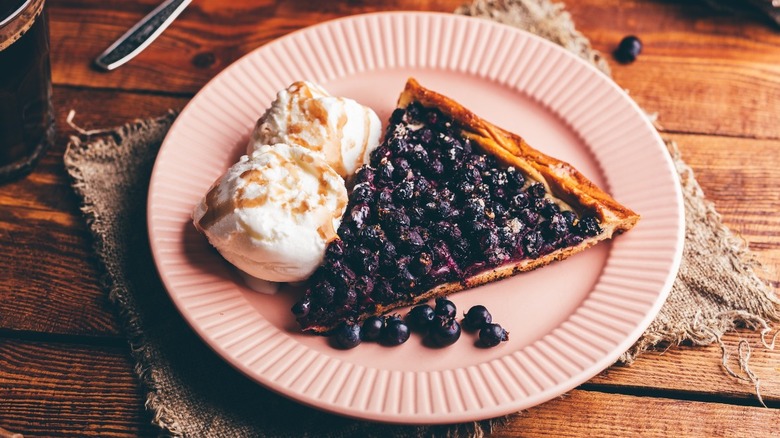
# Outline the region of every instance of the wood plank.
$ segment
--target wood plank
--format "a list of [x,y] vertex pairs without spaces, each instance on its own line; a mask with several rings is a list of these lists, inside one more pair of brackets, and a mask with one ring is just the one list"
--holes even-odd
[[87,242],[86,231],[81,221],[70,214],[28,209],[4,208],[0,210],[0,250],[10,263],[3,263],[0,279],[0,311],[0,328],[6,329],[84,335],[116,335],[119,331],[112,307],[98,284],[97,263]]
[[680,436],[715,437],[759,437],[779,436],[775,426],[780,418],[780,410],[648,397],[641,397],[576,390],[564,396],[514,416],[508,424],[496,429],[490,438],[519,437],[564,437],[585,436],[600,437],[609,436],[676,437]]
[[78,199],[70,187],[70,180],[65,170],[62,159],[69,137],[79,134],[66,123],[66,118],[70,110],[76,111],[74,122],[83,129],[100,129],[114,127],[137,119],[162,115],[169,109],[181,109],[190,98],[184,97],[159,96],[113,91],[89,89],[85,90],[69,87],[54,87],[53,102],[56,114],[57,137],[53,146],[44,156],[34,171],[24,179],[0,186],[0,205],[26,208],[30,209],[62,212],[73,215],[80,215],[78,208]]
[[181,108],[187,98],[159,97],[109,91],[85,91],[59,86],[54,94],[58,131],[57,141],[32,174],[24,179],[0,186],[0,254],[0,291],[0,329],[18,330],[73,335],[118,336],[120,331],[113,308],[99,284],[99,274],[88,231],[78,207],[78,199],[72,190],[62,160],[68,136],[75,133],[64,121],[68,111],[74,108],[78,113],[76,121],[86,129],[111,127],[142,117],[161,115],[170,108]]
[[130,63],[110,73],[99,72],[91,66],[91,61],[128,28],[156,6],[156,1],[131,2],[118,6],[95,0],[79,0],[64,2],[52,1],[49,6],[53,46],[52,51],[53,78],[55,83],[97,87],[151,90],[182,93],[193,93],[202,87],[206,81],[241,56],[266,43],[295,30],[327,20],[358,13],[392,10],[421,10],[450,12],[461,4],[461,0],[395,0],[383,2],[337,3],[325,4],[300,0],[282,2],[270,0],[259,1],[247,0],[232,1],[227,5],[219,0],[208,0],[193,2],[176,21],[158,40]]
[[[780,146],[777,140],[758,140],[674,134],[670,138],[677,141],[683,157],[692,168],[706,196],[714,202],[725,223],[749,243],[754,254],[771,271],[758,273],[774,284],[775,294],[780,290],[780,243],[776,238],[780,233],[780,220],[775,212],[780,211],[780,193],[775,189],[780,183],[780,156],[776,152]],[[708,393],[755,400],[755,390],[753,384],[729,377],[721,367],[721,351],[717,345],[703,347],[673,347],[661,354],[656,352],[643,355],[630,367],[615,366],[590,382],[596,384],[627,386],[638,388],[657,388],[672,391],[688,391],[701,394]],[[724,340],[731,354],[730,367],[739,373],[737,346],[740,340],[747,340],[752,348],[751,369],[761,380],[761,393],[766,401],[780,400],[780,382],[776,377],[780,360],[780,345],[773,351],[763,348],[758,333],[747,331],[725,335]],[[771,334],[780,329],[780,325],[776,325]]]
[[0,339],[0,426],[25,436],[121,437],[128,436],[153,436],[155,432],[150,422],[151,418],[143,409],[143,395],[134,376],[132,363],[125,347],[114,348],[22,342]]
[[[698,3],[686,3],[610,0],[585,0],[566,3],[577,25],[610,60],[617,83],[630,90],[632,95],[647,111],[660,113],[660,122],[669,129],[682,132],[780,139],[780,125],[774,122],[780,106],[780,35],[763,22],[745,21],[723,13],[715,13]],[[194,2],[160,38],[135,60],[112,73],[97,72],[89,65],[96,54],[155,5],[155,1],[131,2],[118,6],[95,0],[73,0],[66,2],[51,1],[53,75],[56,84],[146,90],[192,94],[223,68],[252,49],[297,29],[348,14],[386,10],[411,10],[452,11],[463,2],[459,0],[394,0],[390,2],[322,5],[301,0],[286,2],[244,0],[233,2],[227,7],[217,0]],[[609,54],[626,34],[638,34],[646,46],[638,62],[625,66],[616,65]]]
[[[721,349],[717,344],[702,347],[682,346],[673,346],[664,351],[654,351],[643,354],[630,366],[614,365],[589,381],[588,385],[608,387],[612,390],[625,393],[649,393],[657,394],[662,391],[667,394],[684,395],[689,398],[706,397],[717,397],[723,399],[738,399],[754,405],[759,404],[753,382],[730,377],[721,365]],[[769,350],[763,347],[758,333],[745,330],[725,335],[723,340],[729,354],[728,367],[744,379],[748,376],[740,370],[738,345],[743,339],[751,345],[750,370],[760,379],[760,393],[765,403],[775,406],[780,399],[780,382],[777,378],[777,374],[780,370],[780,345],[774,350]],[[772,334],[780,329],[780,325],[776,325]],[[766,341],[772,341],[770,335]]]
[[761,261],[776,273],[762,276],[778,283],[780,272],[780,243],[777,238],[780,233],[780,217],[776,214],[780,209],[780,168],[780,141],[743,139],[711,136],[678,135],[673,134],[668,136],[677,141],[683,158],[692,168],[707,198],[714,202],[717,211],[721,214],[726,225],[744,238]]
[[[584,0],[565,3],[579,29],[609,60],[615,81],[630,92],[634,98],[647,112],[658,112],[660,123],[667,129],[675,131],[761,138],[780,138],[780,126],[775,121],[780,109],[780,34],[765,20],[714,10],[701,2],[662,2],[642,0]],[[618,65],[610,54],[625,35],[637,35],[643,42],[643,50],[637,61],[628,65]]]
[[[157,4],[158,0],[109,4],[95,0],[51,0],[54,80],[66,86],[55,89],[61,140],[31,177],[0,188],[0,324],[0,329],[83,336],[120,336],[111,309],[100,290],[87,236],[60,160],[64,146],[64,115],[71,106],[79,111],[78,122],[88,128],[111,126],[139,116],[154,115],[181,105],[214,74],[249,50],[288,32],[329,18],[381,9],[422,9],[450,11],[462,2],[447,0],[312,3],[303,1],[237,0],[228,4],[214,0],[195,1],[182,18],[140,57],[112,74],[97,73],[89,65],[94,55]],[[693,166],[706,193],[714,201],[727,224],[744,235],[763,262],[774,268],[780,266],[780,224],[777,219],[780,158],[777,141],[726,138],[732,136],[778,139],[780,134],[775,115],[780,113],[779,35],[761,22],[744,21],[722,13],[710,13],[696,2],[586,0],[566,3],[580,29],[607,53],[624,34],[635,33],[645,41],[645,50],[637,64],[613,67],[616,79],[649,111],[659,111],[661,124],[674,131],[720,135],[676,135],[686,160]],[[582,388],[515,417],[491,436],[777,436],[778,409],[756,408],[751,385],[728,378],[720,368],[718,346],[700,348],[682,347],[642,356],[632,367],[614,367]],[[153,436],[142,406],[143,397],[133,376],[132,364],[122,347],[62,344],[0,339],[0,426],[30,436]],[[751,363],[756,374],[763,379],[762,392],[769,405],[777,408],[780,386],[776,378],[780,354],[755,347]],[[757,345],[755,333],[728,334],[725,341],[732,347],[742,337]],[[129,90],[149,90],[142,95],[94,89],[120,87]],[[768,277],[780,286],[776,273]]]
[[[0,340],[0,426],[27,436],[152,436],[154,431],[142,406],[143,396],[133,375],[130,360],[122,349]],[[496,428],[491,437],[528,436],[578,436],[586,432],[593,436],[742,436],[767,436],[768,426],[780,420],[780,410],[652,397],[640,397],[596,391],[575,390],[563,396],[512,417],[506,425]],[[323,416],[323,429],[331,419],[336,425],[344,422],[336,417]]]

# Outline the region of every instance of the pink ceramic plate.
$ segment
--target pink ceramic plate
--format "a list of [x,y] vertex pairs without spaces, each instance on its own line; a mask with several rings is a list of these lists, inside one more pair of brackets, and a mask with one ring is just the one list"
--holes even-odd
[[[159,152],[151,183],[148,205],[149,234],[157,267],[171,298],[191,326],[219,355],[253,380],[298,401],[336,413],[373,420],[404,423],[449,423],[493,417],[527,408],[564,393],[612,364],[641,334],[659,310],[670,288],[679,264],[683,239],[683,210],[677,177],[662,141],[632,100],[606,76],[561,48],[535,36],[488,21],[447,14],[417,13],[388,13],[357,16],[328,22],[294,33],[255,50],[226,69],[199,92],[177,119]],[[252,292],[190,224],[191,209],[216,178],[240,156],[256,119],[272,101],[276,92],[296,80],[305,79],[323,84],[332,94],[350,97],[372,107],[386,121],[408,76],[416,77],[420,83],[454,98],[483,117],[522,136],[544,152],[570,162],[621,202],[643,215],[637,227],[622,237],[542,269],[457,294],[452,299],[462,312],[474,304],[486,304],[496,320],[511,332],[510,341],[494,349],[478,349],[473,334],[466,334],[452,347],[437,350],[424,347],[418,335],[395,349],[367,343],[348,351],[333,350],[322,337],[300,334],[289,309],[297,297],[291,292],[268,296]]]

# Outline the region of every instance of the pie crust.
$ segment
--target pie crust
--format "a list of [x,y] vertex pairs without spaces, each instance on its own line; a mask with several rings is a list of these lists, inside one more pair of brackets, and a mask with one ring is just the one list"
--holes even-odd
[[[397,308],[415,304],[511,276],[520,272],[529,271],[566,258],[614,236],[629,230],[638,222],[640,215],[622,205],[567,163],[544,154],[530,146],[522,137],[498,127],[479,117],[452,99],[423,87],[415,79],[409,78],[398,102],[398,108],[407,108],[411,103],[416,102],[427,108],[436,108],[444,115],[450,118],[461,127],[462,136],[471,140],[471,144],[477,146],[487,155],[491,155],[504,167],[513,166],[521,170],[526,178],[543,184],[549,194],[561,201],[580,216],[589,215],[598,218],[601,232],[594,236],[586,237],[578,244],[557,249],[536,258],[513,260],[485,270],[458,281],[448,282],[389,304],[376,304],[373,311],[364,313],[356,317],[354,323],[373,315],[380,315]],[[319,324],[299,318],[303,330],[322,333],[332,330],[338,324]]]

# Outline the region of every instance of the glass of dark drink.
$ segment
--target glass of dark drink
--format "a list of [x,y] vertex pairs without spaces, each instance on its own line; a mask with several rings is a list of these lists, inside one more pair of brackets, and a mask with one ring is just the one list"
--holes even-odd
[[0,0],[0,183],[28,174],[54,139],[54,118],[51,100],[51,79],[49,57],[49,33],[47,16],[44,7],[45,0]]

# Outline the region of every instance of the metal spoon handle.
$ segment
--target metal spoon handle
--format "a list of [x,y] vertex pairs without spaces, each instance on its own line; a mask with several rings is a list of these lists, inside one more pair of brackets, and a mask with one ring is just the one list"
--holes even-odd
[[110,71],[126,63],[142,51],[163,32],[178,15],[190,4],[192,0],[166,0],[131,28],[100,55],[95,60],[95,64],[103,70]]

